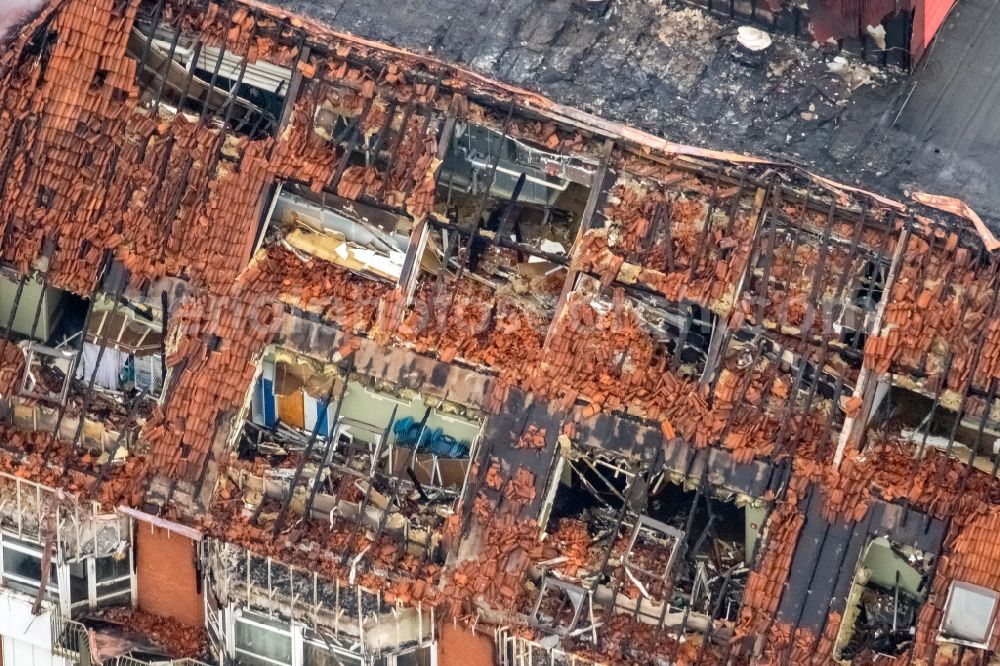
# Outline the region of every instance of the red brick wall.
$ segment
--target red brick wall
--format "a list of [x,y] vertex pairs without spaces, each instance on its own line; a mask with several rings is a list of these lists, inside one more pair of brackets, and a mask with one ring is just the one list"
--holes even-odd
[[136,566],[138,605],[141,610],[157,615],[172,618],[187,625],[204,626],[202,595],[198,593],[195,542],[186,537],[137,521],[135,525],[137,533],[137,562]]
[[488,637],[474,634],[465,628],[457,627],[452,623],[444,622],[438,636],[438,666],[495,666],[494,642]]

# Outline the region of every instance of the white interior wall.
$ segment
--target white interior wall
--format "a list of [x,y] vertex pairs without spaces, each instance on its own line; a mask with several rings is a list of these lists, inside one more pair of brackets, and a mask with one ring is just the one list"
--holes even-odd
[[0,635],[3,645],[3,657],[2,666],[70,666],[70,662],[64,658],[51,654],[51,616],[48,610],[37,616],[31,614],[32,601],[25,596],[7,589],[0,589]]
[[[397,420],[409,415],[419,422],[427,406],[420,395],[408,403],[367,389],[356,382],[349,382],[340,416],[364,421],[383,429],[388,423],[394,407],[397,407],[396,416]],[[458,440],[464,440],[471,444],[480,430],[479,424],[448,415],[432,412],[427,423],[428,428],[442,428],[444,433]],[[431,399],[430,405],[437,403]]]

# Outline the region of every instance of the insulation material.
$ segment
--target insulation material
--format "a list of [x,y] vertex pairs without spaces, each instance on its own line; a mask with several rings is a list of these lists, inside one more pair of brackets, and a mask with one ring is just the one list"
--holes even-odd
[[403,263],[403,254],[392,250],[388,255],[347,242],[341,234],[331,233],[315,233],[296,228],[286,235],[285,240],[292,248],[353,271],[371,274],[385,280],[395,282],[399,280]]
[[329,393],[334,396],[339,395],[342,383],[335,367],[324,363],[316,359],[298,354],[279,346],[274,352],[274,390],[276,395],[288,395],[295,391],[300,390],[318,399]]

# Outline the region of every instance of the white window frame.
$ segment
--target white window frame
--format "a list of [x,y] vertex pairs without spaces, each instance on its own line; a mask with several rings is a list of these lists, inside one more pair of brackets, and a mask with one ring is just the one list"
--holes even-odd
[[[231,659],[236,660],[242,655],[258,659],[274,666],[304,666],[304,646],[308,644],[336,656],[358,660],[359,666],[369,666],[384,659],[387,666],[397,666],[399,658],[426,648],[430,653],[430,666],[438,666],[438,646],[436,637],[394,652],[387,651],[373,655],[362,647],[362,652],[354,652],[348,649],[331,646],[320,640],[306,637],[306,626],[293,620],[287,622],[287,630],[259,622],[246,615],[267,617],[266,613],[244,609],[232,604],[214,612],[206,599],[205,606],[206,618],[206,625],[210,625],[209,635],[217,628],[219,632],[220,650],[224,651]],[[238,648],[236,644],[237,625],[241,623],[264,631],[269,631],[289,637],[291,641],[291,663],[277,661],[254,652]],[[285,623],[285,619],[274,617],[275,621]]]
[[[65,590],[65,594],[60,595],[61,605],[61,610],[70,618],[73,614],[73,609],[80,608],[89,609],[93,608],[92,577],[87,560],[83,559],[80,559],[66,562],[59,567],[60,577],[60,591]],[[87,589],[87,595],[85,599],[74,602],[72,599],[71,584],[71,565],[76,564],[78,562],[84,566],[84,578]]]
[[[134,371],[134,380],[136,388],[144,391],[148,395],[155,397],[159,397],[162,392],[164,384],[164,377],[159,373],[161,368],[162,358],[159,353],[140,356],[132,355]],[[139,364],[149,365],[149,374],[152,380],[152,385],[148,387],[140,387],[139,376]]]
[[414,646],[410,648],[382,656],[386,657],[387,666],[398,666],[398,661],[399,657],[405,656],[421,650],[428,650],[430,658],[430,666],[437,666],[438,656],[437,641],[435,640],[429,642]]
[[[265,614],[239,609],[233,613],[232,653],[235,660],[242,654],[277,666],[301,666],[301,630],[296,630],[295,624],[289,623],[289,628],[285,630],[275,626],[261,623],[247,617],[247,613],[263,616]],[[291,662],[278,661],[262,655],[241,648],[236,645],[236,627],[241,624],[288,637],[291,643]],[[298,633],[299,639],[295,640]]]
[[[1000,592],[964,581],[953,580],[949,588],[938,634],[938,640],[975,648],[988,648],[995,631],[998,613],[1000,609]],[[979,642],[950,635],[946,633],[946,625],[948,621],[948,612],[951,606],[956,584],[976,592],[993,595],[993,603],[984,641]]]
[[[129,547],[128,552],[128,572],[125,576],[98,581],[96,567],[98,558],[92,557],[87,559],[89,596],[91,601],[91,608],[96,608],[100,602],[120,597],[126,597],[129,603],[133,598],[132,589],[134,585],[134,572],[133,551]],[[129,581],[129,588],[116,590],[100,595],[100,587],[122,582]]]
[[[59,405],[65,404],[73,378],[74,370],[78,364],[79,352],[53,348],[34,342],[29,342],[27,349],[27,357],[25,363],[25,368],[18,395],[27,398],[33,398],[43,403]],[[64,382],[58,396],[51,396],[35,392],[37,383],[31,371],[36,356],[50,358],[65,365],[62,369],[65,371]]]
[[[98,581],[97,576],[97,560],[102,558],[90,556],[64,562],[58,566],[61,609],[68,616],[72,615],[74,609],[97,609],[100,603],[118,599],[122,605],[129,605],[136,598],[135,591],[136,583],[134,570],[133,551],[130,547],[127,551],[128,565],[128,573],[124,576]],[[75,602],[72,600],[71,585],[71,566],[80,562],[84,568],[84,575],[87,589],[86,598]],[[100,586],[123,582],[128,581],[130,586],[101,595]],[[113,601],[110,605],[115,605]]]
[[214,600],[214,589],[207,574],[203,578],[203,588],[206,592],[202,595],[206,629],[209,637],[209,647],[217,661],[222,661],[221,655],[226,651],[226,638],[224,609],[220,607],[216,599],[214,608],[211,600]]
[[[28,578],[15,573],[9,573],[6,569],[3,556],[7,549],[38,558],[40,566],[43,559],[43,551],[41,545],[37,549],[23,544],[4,534],[0,534],[0,580],[5,588],[27,594],[37,594],[37,590],[40,586],[41,581]],[[62,597],[60,588],[61,568],[54,557],[50,565],[55,567],[57,573],[54,578],[50,575],[46,588],[49,595],[45,595],[57,604]],[[35,587],[34,591],[30,593],[7,586],[8,579],[16,583]],[[68,568],[64,575],[68,575]]]
[[347,650],[332,647],[323,642],[310,639],[305,637],[303,632],[301,644],[299,651],[301,655],[300,659],[304,665],[304,649],[306,644],[320,649],[341,658],[349,658],[357,661],[358,666],[365,666],[369,663],[365,655],[351,652]]

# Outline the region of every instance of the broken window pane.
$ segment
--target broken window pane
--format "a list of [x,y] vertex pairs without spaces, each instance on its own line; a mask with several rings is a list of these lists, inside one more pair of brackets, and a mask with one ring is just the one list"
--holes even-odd
[[35,343],[29,343],[28,350],[27,370],[25,374],[20,393],[23,397],[34,398],[61,405],[64,401],[69,387],[74,356],[72,351],[56,349]]
[[414,650],[401,655],[395,655],[395,666],[431,666],[432,662],[431,651],[431,647],[426,647]]
[[196,35],[178,34],[164,22],[153,28],[147,21],[133,29],[128,45],[128,54],[139,63],[138,81],[143,103],[195,115],[205,112],[211,117],[227,121],[231,129],[257,138],[270,134],[277,125],[291,77],[291,69],[260,60],[244,65],[242,57],[223,48],[200,44]]
[[126,578],[130,576],[130,571],[129,562],[127,558],[116,559],[115,557],[103,557],[96,560],[96,571],[98,583],[102,583],[111,582],[122,578]]
[[25,578],[40,581],[41,577],[41,567],[40,556],[31,555],[20,551],[4,548],[3,555],[4,571],[5,575],[12,574]]
[[307,641],[303,642],[303,666],[361,666],[363,662],[361,657],[351,656],[332,652],[324,646]]
[[943,637],[961,641],[966,641],[978,644],[984,643],[988,640],[992,627],[998,596],[997,592],[964,582],[954,582],[951,587],[947,606],[941,628],[941,633]]
[[[34,279],[25,280],[22,287],[19,282],[7,277],[0,277],[0,326],[6,327],[10,321],[12,333],[44,341],[50,338],[68,317],[77,298],[51,286],[44,286],[41,282]],[[13,321],[9,318],[16,299],[17,305]],[[17,290],[21,289],[20,298]],[[39,313],[37,319],[34,314]],[[59,311],[64,313],[61,317]]]
[[129,559],[125,557],[119,560],[113,557],[104,557],[96,559],[96,592],[98,600],[105,603],[100,604],[105,606],[110,602],[118,603],[127,601],[131,591],[131,573]]

